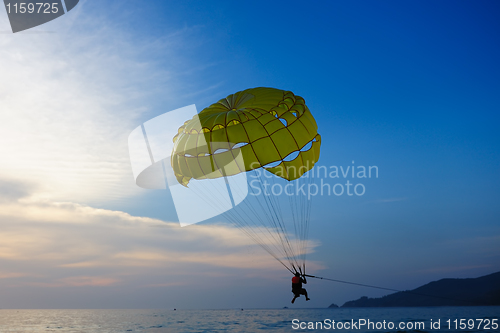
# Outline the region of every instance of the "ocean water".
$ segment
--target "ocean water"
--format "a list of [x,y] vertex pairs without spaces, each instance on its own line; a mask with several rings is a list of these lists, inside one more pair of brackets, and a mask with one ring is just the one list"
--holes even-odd
[[[308,332],[315,331],[362,332],[500,332],[499,325],[500,307],[422,307],[418,308],[359,308],[345,309],[341,308],[331,309],[250,309],[210,310],[145,310],[0,310],[0,332],[52,332],[67,333],[71,332],[98,333],[133,332],[278,332]],[[306,328],[300,330],[300,325]],[[391,322],[394,326],[391,330]]]

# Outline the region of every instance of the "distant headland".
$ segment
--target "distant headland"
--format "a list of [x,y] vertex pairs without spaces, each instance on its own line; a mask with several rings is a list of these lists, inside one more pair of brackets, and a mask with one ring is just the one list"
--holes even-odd
[[[365,296],[353,301],[349,301],[342,305],[341,308],[352,307],[409,307],[432,306],[485,306],[500,305],[500,272],[499,272],[476,278],[455,279],[451,278],[447,278],[432,282],[412,290],[398,292],[378,298],[369,298]],[[334,308],[339,307],[332,303],[329,307]]]

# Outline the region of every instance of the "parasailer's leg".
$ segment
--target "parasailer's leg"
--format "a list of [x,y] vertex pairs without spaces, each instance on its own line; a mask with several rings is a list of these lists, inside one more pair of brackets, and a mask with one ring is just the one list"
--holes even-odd
[[310,298],[308,298],[308,295],[306,289],[303,288],[301,291],[301,294],[305,296],[306,297],[306,301],[310,300]]
[[291,302],[293,304],[295,302],[296,298],[300,297],[301,292],[294,292],[294,297]]

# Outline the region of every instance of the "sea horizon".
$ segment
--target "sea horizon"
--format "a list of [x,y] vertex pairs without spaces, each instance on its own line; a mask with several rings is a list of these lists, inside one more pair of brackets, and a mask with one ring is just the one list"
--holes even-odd
[[383,332],[412,332],[416,331],[425,332],[437,331],[462,332],[460,320],[464,320],[468,332],[498,332],[500,306],[455,306],[451,307],[334,308],[300,308],[276,309],[271,308],[249,309],[234,308],[230,309],[60,309],[0,309],[0,332],[86,332],[90,333],[147,332],[263,332],[269,331],[278,332],[286,332],[335,329],[346,332],[378,331]]

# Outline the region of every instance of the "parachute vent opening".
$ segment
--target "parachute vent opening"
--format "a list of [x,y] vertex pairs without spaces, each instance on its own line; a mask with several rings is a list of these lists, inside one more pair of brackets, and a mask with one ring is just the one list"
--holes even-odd
[[199,157],[203,157],[210,156],[223,153],[230,151],[230,149],[237,149],[245,146],[249,144],[250,143],[245,142],[241,142],[234,145],[229,149],[225,148],[219,148],[214,151],[211,153],[200,153],[197,155],[196,156],[189,153],[180,154],[180,156],[183,156],[188,158]]
[[292,161],[298,157],[300,153],[300,151],[295,151],[291,153],[284,158],[283,161],[289,162]]
[[212,153],[214,154],[218,154],[223,153],[228,151],[229,150],[224,148],[220,148],[216,150]]
[[249,144],[246,142],[239,142],[241,143],[237,143],[231,148],[234,149],[235,149],[243,147]]
[[235,125],[240,124],[240,121],[236,120],[233,120],[226,124],[227,127]]
[[[304,152],[310,150],[312,147],[313,141],[315,141],[316,140],[311,140],[299,150],[291,153],[284,158],[283,157],[283,161],[288,162],[290,162],[294,160],[299,156],[301,152]],[[268,165],[264,166],[267,167],[267,166]]]
[[309,151],[307,150],[311,149],[313,141],[308,142],[305,146],[304,144],[304,148],[303,146],[300,151],[304,152],[305,151]]
[[273,168],[279,165],[279,163],[280,165],[282,161],[281,160],[279,161],[272,162],[268,164],[263,166],[263,168]]
[[[317,141],[315,137],[314,139],[305,144],[300,150],[294,151],[289,154],[285,157],[282,160],[269,163],[263,166],[263,168],[267,169],[272,168],[279,166],[282,162],[290,162],[294,160],[298,157],[299,157],[301,152],[305,152],[311,149],[313,144],[313,142]],[[233,148],[237,146],[235,144],[235,146]]]
[[285,127],[289,125],[288,124],[286,120],[282,118],[278,118],[283,124]]

